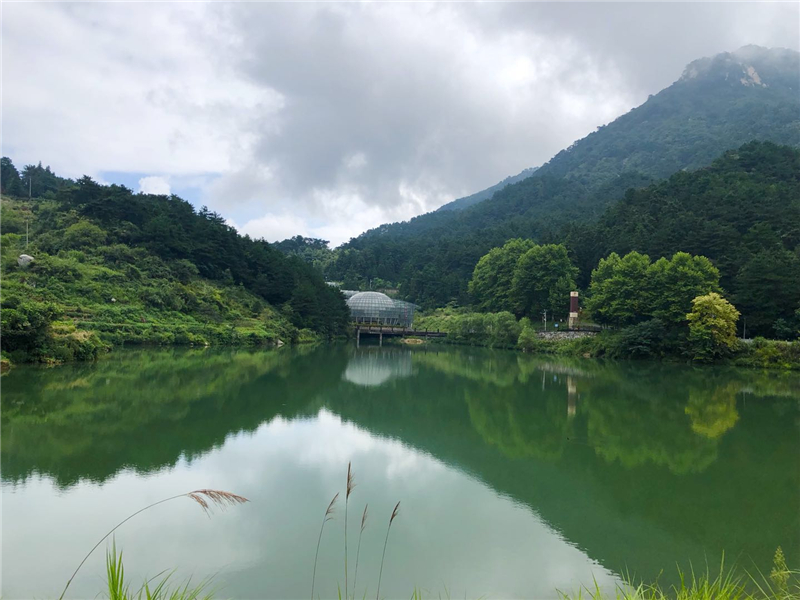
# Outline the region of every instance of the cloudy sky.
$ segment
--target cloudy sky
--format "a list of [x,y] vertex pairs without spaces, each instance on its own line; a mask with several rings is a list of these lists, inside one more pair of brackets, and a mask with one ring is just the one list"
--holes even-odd
[[326,238],[336,245],[380,223],[407,219],[546,161],[562,148],[627,111],[678,78],[689,61],[750,44],[798,49],[800,33],[799,3],[443,3],[438,5],[417,3],[4,3],[2,7],[2,152],[20,165],[41,161],[66,177],[87,174],[104,182],[124,183],[138,192],[173,193],[220,212],[242,232],[273,241],[297,234]]

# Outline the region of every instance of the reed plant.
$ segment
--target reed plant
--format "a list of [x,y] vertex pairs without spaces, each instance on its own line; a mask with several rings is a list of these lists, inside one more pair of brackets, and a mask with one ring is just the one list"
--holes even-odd
[[380,594],[380,588],[385,557],[387,544],[392,523],[398,514],[400,502],[398,501],[390,517],[385,540],[382,556],[379,575],[376,597],[376,600],[379,600]]
[[335,508],[335,504],[340,494],[337,492],[329,504],[325,512],[320,530],[315,556],[312,580],[311,600],[314,600],[315,581],[320,545],[324,528],[326,523],[333,518]]
[[359,537],[358,539],[354,578],[353,593],[353,598],[355,598],[357,581],[358,569],[362,536],[365,529],[368,515],[368,504],[365,504],[364,510],[362,514]]
[[345,576],[345,598],[348,598],[349,587],[348,584],[348,559],[347,536],[348,530],[347,523],[349,498],[355,486],[354,475],[351,468],[351,462],[348,462],[346,485],[345,510],[344,529],[344,554]]
[[[144,507],[129,515],[118,523],[103,536],[98,541],[84,557],[70,577],[58,599],[63,600],[68,588],[83,565],[97,547],[125,523],[134,517],[156,506],[184,497],[189,498],[200,506],[209,517],[213,506],[222,509],[232,506],[249,502],[247,498],[227,491],[208,489],[198,489],[159,500]],[[115,564],[119,565],[119,572],[114,571],[115,575],[122,575],[122,563],[121,552],[117,562],[115,553]]]

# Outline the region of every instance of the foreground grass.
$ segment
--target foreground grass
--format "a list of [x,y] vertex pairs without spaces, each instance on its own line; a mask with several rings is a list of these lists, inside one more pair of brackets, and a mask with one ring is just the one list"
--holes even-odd
[[[554,596],[562,600],[777,600],[800,600],[800,585],[797,572],[788,570],[780,547],[775,556],[774,567],[769,575],[745,575],[721,565],[718,574],[714,575],[708,570],[700,574],[680,572],[680,584],[665,588],[656,583],[625,584],[610,593],[601,589],[596,583],[594,587],[585,587],[574,593],[554,592]],[[190,581],[175,585],[171,580],[172,573],[161,574],[134,589],[126,579],[122,552],[113,545],[107,556],[107,592],[109,600],[212,600],[217,590],[211,587],[211,580],[207,579],[194,586]],[[411,600],[421,600],[426,597],[422,590],[415,588],[410,595]]]

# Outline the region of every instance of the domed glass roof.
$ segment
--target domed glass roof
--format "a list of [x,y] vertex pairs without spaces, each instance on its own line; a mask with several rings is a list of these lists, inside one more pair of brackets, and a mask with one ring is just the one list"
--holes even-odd
[[369,291],[367,292],[360,292],[347,299],[347,304],[350,310],[351,316],[356,322],[364,323],[397,324],[399,320],[399,312],[393,300],[383,293]]
[[356,293],[347,300],[347,305],[352,309],[370,310],[391,309],[394,307],[394,302],[385,294],[377,292],[368,291]]

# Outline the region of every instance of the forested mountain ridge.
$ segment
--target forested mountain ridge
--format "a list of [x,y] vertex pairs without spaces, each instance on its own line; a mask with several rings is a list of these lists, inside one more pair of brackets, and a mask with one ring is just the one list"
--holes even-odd
[[[220,215],[203,208],[198,211],[180,197],[136,194],[123,186],[98,184],[87,176],[75,181],[53,178],[38,198],[2,198],[2,348],[22,360],[70,360],[92,332],[106,342],[207,343],[237,344],[288,341],[305,336],[304,328],[324,338],[345,332],[350,318],[341,292],[325,284],[319,271],[298,257],[288,257],[266,242],[239,235]],[[28,191],[10,160],[3,158],[3,192]],[[22,252],[34,258],[28,265],[17,263]]]
[[688,65],[680,79],[633,110],[562,151],[530,177],[497,191],[489,202],[483,202],[459,211],[436,211],[405,222],[377,227],[343,245],[327,275],[354,285],[376,277],[399,284],[403,296],[425,305],[442,305],[450,301],[467,302],[466,284],[476,260],[490,249],[513,237],[554,240],[566,223],[589,222],[632,187],[642,187],[675,172],[703,167],[726,151],[755,139],[796,146],[800,143],[800,52],[749,46],[736,51],[698,60]]
[[765,142],[753,142],[726,153],[706,168],[688,172],[680,172],[663,181],[643,189],[630,189],[621,201],[610,207],[596,224],[568,226],[562,236],[581,270],[585,286],[592,268],[611,252],[623,254],[636,250],[655,259],[681,251],[708,257],[720,271],[720,284],[746,319],[751,333],[781,337],[796,329],[794,322],[800,309],[800,150]]
[[525,169],[517,175],[508,177],[496,184],[488,188],[465,197],[454,200],[438,208],[437,211],[461,210],[478,203],[491,198],[496,192],[512,184],[532,176],[538,170],[538,166]]

